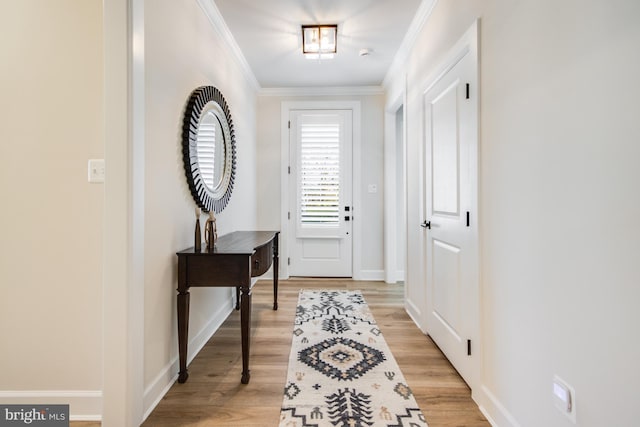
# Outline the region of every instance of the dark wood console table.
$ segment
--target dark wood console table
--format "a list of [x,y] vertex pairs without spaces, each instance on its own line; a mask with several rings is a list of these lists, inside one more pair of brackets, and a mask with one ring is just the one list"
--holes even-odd
[[241,322],[242,360],[243,366],[241,382],[246,385],[250,379],[249,363],[251,306],[251,277],[263,275],[273,263],[273,280],[274,302],[273,309],[277,311],[278,261],[278,231],[239,231],[220,236],[213,251],[208,251],[204,245],[201,251],[191,248],[178,252],[178,296],[177,300],[179,357],[180,368],[178,382],[183,383],[188,379],[187,362],[187,350],[188,336],[190,287],[235,287],[237,299],[236,309],[240,308]]

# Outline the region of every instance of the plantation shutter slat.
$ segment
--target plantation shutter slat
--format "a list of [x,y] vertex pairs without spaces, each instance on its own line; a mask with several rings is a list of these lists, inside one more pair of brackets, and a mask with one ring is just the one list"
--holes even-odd
[[302,226],[306,225],[339,226],[340,176],[340,127],[338,123],[314,124],[302,123],[301,128],[300,161],[300,222]]

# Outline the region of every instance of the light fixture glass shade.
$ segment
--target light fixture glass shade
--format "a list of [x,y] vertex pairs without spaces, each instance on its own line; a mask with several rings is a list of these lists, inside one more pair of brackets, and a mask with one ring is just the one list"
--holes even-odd
[[302,25],[303,51],[304,55],[315,55],[313,56],[335,54],[337,51],[337,25]]

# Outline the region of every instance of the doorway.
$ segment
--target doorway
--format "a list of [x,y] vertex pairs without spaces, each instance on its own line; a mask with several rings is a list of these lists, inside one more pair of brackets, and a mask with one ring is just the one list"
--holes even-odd
[[390,102],[385,109],[384,177],[384,264],[385,268],[384,281],[391,284],[400,282],[404,282],[407,258],[407,213],[406,159],[405,94],[401,93],[396,96],[394,101]]
[[426,291],[426,330],[472,389],[476,385],[480,370],[480,320],[478,203],[478,107],[479,103],[477,41],[477,27],[475,24],[468,32],[464,41],[438,76],[430,81],[424,93],[424,136],[422,192],[423,213],[422,232],[425,271],[423,280]]
[[[298,172],[293,163],[298,154],[294,153],[293,136],[297,126],[292,120],[293,114],[343,111],[350,119],[350,125],[345,122],[345,130],[350,126],[351,148],[348,152],[351,169],[351,182],[345,190],[351,194],[338,204],[341,223],[338,227],[344,238],[349,231],[351,250],[350,271],[335,273],[337,277],[351,277],[355,280],[362,280],[362,221],[358,221],[358,210],[361,205],[361,195],[358,190],[361,186],[361,146],[362,134],[361,113],[362,109],[360,101],[341,100],[327,101],[283,101],[281,105],[281,223],[280,254],[281,260],[280,277],[285,279],[295,274],[304,277],[328,277],[325,271],[319,271],[314,267],[307,270],[298,270],[295,257],[299,254],[295,235],[300,227],[297,223],[300,218],[298,210],[302,208],[294,184],[298,185]],[[319,236],[312,236],[317,232],[309,229],[300,231],[309,232],[304,238],[316,238],[316,248],[310,247],[307,252],[313,259],[328,255],[331,248],[323,247]],[[338,234],[334,232],[334,236],[326,236],[327,240],[336,239]],[[325,242],[324,246],[332,245]]]
[[291,110],[289,119],[290,158],[290,207],[288,216],[290,220],[290,241],[289,274],[295,276],[322,277],[352,277],[352,114],[351,110]]
[[395,149],[396,154],[395,159],[396,164],[395,173],[395,203],[396,211],[395,232],[396,236],[395,277],[396,281],[403,282],[405,277],[407,225],[406,216],[406,193],[405,170],[405,161],[404,114],[404,106],[400,106],[396,112],[395,117],[396,122]]

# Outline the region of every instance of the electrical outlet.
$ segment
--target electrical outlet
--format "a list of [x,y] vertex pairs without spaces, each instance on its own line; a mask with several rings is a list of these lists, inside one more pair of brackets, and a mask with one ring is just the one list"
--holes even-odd
[[103,183],[105,180],[105,164],[104,159],[89,159],[88,164],[88,182],[93,183]]
[[576,422],[576,413],[575,390],[563,380],[555,374],[553,381],[553,387],[552,391],[554,404],[556,408],[566,416],[575,424]]

